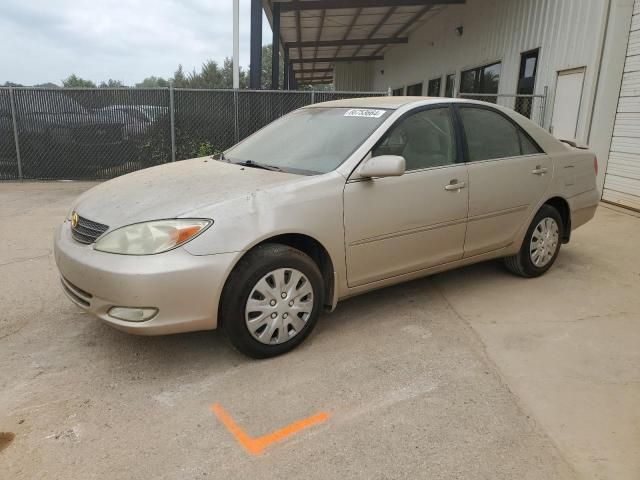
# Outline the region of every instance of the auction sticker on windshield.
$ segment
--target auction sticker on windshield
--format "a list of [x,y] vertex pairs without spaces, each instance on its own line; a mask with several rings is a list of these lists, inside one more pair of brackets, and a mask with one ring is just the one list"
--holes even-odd
[[376,118],[380,118],[385,114],[385,110],[371,109],[350,109],[343,115],[346,117],[355,117]]

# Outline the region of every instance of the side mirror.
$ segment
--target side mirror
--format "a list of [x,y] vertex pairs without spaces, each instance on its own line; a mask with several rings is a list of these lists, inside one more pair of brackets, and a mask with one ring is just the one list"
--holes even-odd
[[367,159],[360,168],[358,173],[361,177],[370,178],[376,177],[379,178],[401,176],[405,173],[405,160],[403,156],[389,155],[382,155]]

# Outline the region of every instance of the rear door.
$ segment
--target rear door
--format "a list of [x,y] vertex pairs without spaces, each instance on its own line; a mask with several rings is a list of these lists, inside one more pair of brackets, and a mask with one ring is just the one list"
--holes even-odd
[[550,183],[552,176],[552,161],[530,137],[514,122],[501,112],[490,107],[470,105],[460,106],[458,110],[464,133],[469,181],[469,217],[463,256],[469,257],[499,249],[512,243],[517,233],[530,216],[542,198]]

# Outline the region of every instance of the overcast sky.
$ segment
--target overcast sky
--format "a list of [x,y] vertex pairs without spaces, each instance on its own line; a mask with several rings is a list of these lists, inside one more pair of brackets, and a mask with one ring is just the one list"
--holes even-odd
[[[73,73],[97,83],[110,78],[132,85],[151,75],[166,77],[171,76],[180,62],[187,72],[208,59],[220,61],[232,54],[232,0],[0,0],[0,28],[2,43],[0,50],[0,84],[9,81],[29,85],[50,82],[60,84],[62,79]],[[240,0],[240,64],[246,68],[249,63],[250,0]],[[263,17],[263,44],[271,43],[271,32],[267,20]]]

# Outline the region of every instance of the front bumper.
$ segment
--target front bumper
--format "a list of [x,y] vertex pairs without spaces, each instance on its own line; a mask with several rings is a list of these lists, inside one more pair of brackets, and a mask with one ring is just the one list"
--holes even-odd
[[[161,254],[145,256],[118,255],[95,251],[92,245],[83,245],[72,239],[69,223],[65,222],[56,231],[54,243],[55,260],[61,275],[63,291],[75,304],[118,329],[137,334],[155,335],[215,329],[217,325],[218,304],[224,283],[241,252],[201,256],[193,256],[181,247]],[[132,322],[115,319],[108,315],[109,309],[114,306],[157,308],[159,313],[145,322]]]

